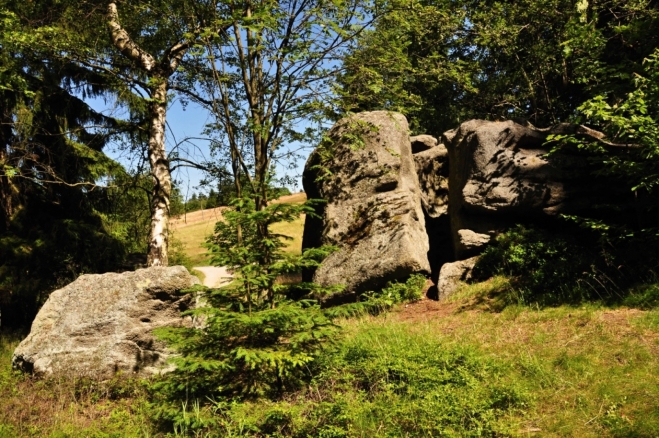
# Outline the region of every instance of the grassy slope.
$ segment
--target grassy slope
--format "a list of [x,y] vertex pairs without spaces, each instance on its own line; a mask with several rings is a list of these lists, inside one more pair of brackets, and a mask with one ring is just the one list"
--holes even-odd
[[[427,300],[401,307],[388,315],[344,321],[343,325],[345,337],[310,387],[279,403],[255,403],[231,414],[231,424],[262,424],[265,417],[288,412],[291,418],[283,430],[308,431],[309,424],[322,425],[340,436],[445,436],[642,437],[659,437],[659,310],[645,311],[622,308],[601,308],[590,305],[577,308],[565,306],[540,310],[510,306],[502,312],[493,312],[467,298],[451,303],[438,303]],[[318,411],[335,418],[322,420]]]
[[[333,356],[324,359],[322,376],[307,389],[291,395],[282,401],[239,405],[227,415],[226,429],[219,430],[217,436],[223,436],[240,424],[261,424],[267,415],[284,412],[295,413],[287,430],[314,430],[320,411],[330,416],[324,423],[338,424],[352,436],[417,436],[438,425],[441,410],[464,417],[457,422],[466,428],[451,429],[456,436],[466,436],[479,423],[504,436],[524,436],[537,432],[542,436],[658,436],[659,429],[659,311],[582,307],[562,307],[540,310],[512,306],[499,313],[472,307],[468,300],[440,304],[424,300],[400,308],[388,315],[343,321],[344,337]],[[11,372],[9,368],[10,353],[16,343],[4,336],[0,344],[0,437],[29,436],[159,436],[146,420],[144,391],[138,386],[109,383],[100,385],[62,380],[36,381]],[[468,371],[478,377],[461,387],[445,388],[431,378],[447,372],[442,364],[457,356],[466,355]],[[517,401],[513,408],[492,414],[492,418],[481,418],[492,409],[483,407],[493,389],[513,394]],[[452,397],[438,405],[426,396],[434,390],[439,394],[450,393]],[[469,413],[454,412],[457,407],[469,407]],[[463,367],[464,363],[454,361],[454,366]]]
[[411,306],[398,315],[399,323],[416,336],[438,338],[443,346],[471,345],[496,361],[510,366],[500,378],[520,382],[532,397],[526,415],[519,416],[520,431],[540,429],[542,436],[657,436],[659,432],[659,312],[620,308],[616,309],[585,306],[577,308],[565,306],[540,310],[511,306],[498,313],[487,310],[487,304],[474,306],[473,300],[464,299],[451,304],[421,303]]
[[[206,249],[203,245],[208,237],[213,233],[215,223],[221,218],[221,209],[213,209],[198,212],[188,213],[186,222],[182,217],[172,222],[173,237],[181,242],[187,255],[191,258],[193,266],[206,266],[210,263],[206,254]],[[287,242],[286,252],[300,253],[302,241],[302,229],[305,218],[301,218],[291,223],[285,223],[277,224],[272,227],[273,232],[293,237],[293,240]],[[299,193],[283,197],[275,202],[283,201],[281,202],[301,203],[307,200],[305,193]]]

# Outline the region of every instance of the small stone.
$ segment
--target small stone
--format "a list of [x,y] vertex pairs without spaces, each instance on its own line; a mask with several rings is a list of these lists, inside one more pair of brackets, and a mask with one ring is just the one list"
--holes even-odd
[[488,234],[480,234],[468,229],[462,229],[458,231],[460,248],[459,249],[461,253],[474,253],[482,251],[489,242],[490,242],[491,238]]
[[439,278],[437,286],[439,300],[445,299],[456,291],[460,287],[460,283],[471,279],[473,268],[480,257],[476,256],[468,259],[450,263],[446,263],[442,266],[439,274]]
[[419,135],[410,137],[410,141],[411,145],[412,153],[415,154],[434,148],[438,145],[437,139],[429,135]]

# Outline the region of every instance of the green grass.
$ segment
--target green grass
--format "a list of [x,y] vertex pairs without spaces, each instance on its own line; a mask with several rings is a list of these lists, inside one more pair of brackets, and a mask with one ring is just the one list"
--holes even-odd
[[[381,316],[342,320],[343,337],[316,362],[311,384],[278,400],[216,405],[202,414],[213,417],[209,436],[323,436],[327,437],[446,436],[526,436],[538,431],[538,436],[621,437],[659,437],[659,311],[586,305],[578,307],[563,306],[538,310],[523,306],[509,306],[500,311],[492,311],[486,298],[465,294],[464,298],[445,303],[422,302],[400,307]],[[4,333],[0,339],[0,436],[166,436],[149,422],[144,388],[135,383],[107,382],[100,385],[82,381],[35,380],[11,371],[9,359],[19,337]]]
[[499,313],[475,309],[465,310],[464,301],[438,305],[433,312],[415,310],[413,305],[382,316],[342,321],[344,339],[317,361],[316,376],[309,386],[280,400],[216,405],[214,413],[219,419],[209,436],[261,436],[266,433],[279,436],[376,437],[403,436],[499,436],[598,437],[651,437],[659,435],[659,312],[589,305],[576,308],[567,306],[538,310],[512,305]]
[[80,379],[59,378],[37,379],[22,374],[11,369],[11,356],[21,337],[18,333],[0,332],[0,438],[35,437],[145,437],[153,436],[153,426],[147,414],[145,385],[139,381],[128,379],[125,376],[101,383]]

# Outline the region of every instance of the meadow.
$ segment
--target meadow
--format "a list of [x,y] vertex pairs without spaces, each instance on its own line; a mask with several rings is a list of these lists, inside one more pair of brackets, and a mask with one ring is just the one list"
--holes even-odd
[[[486,303],[473,297],[442,303],[425,300],[400,306],[387,314],[342,320],[340,340],[317,361],[315,376],[307,386],[278,399],[216,406],[210,414],[218,419],[207,436],[508,436],[651,437],[659,434],[659,311],[601,307],[596,305],[539,309],[511,306],[498,313],[488,309]],[[105,383],[60,379],[37,380],[10,370],[10,354],[21,336],[3,332],[0,344],[0,437],[104,437],[195,436],[192,430],[167,433],[149,419],[148,382],[119,378]]]
[[[227,207],[220,207],[213,209],[196,211],[183,216],[178,216],[172,220],[172,235],[174,240],[180,242],[184,252],[190,259],[191,266],[208,266],[210,261],[204,246],[208,237],[213,234],[215,223],[221,219],[223,210]],[[272,226],[271,232],[291,236],[292,240],[287,240],[286,252],[300,254],[302,245],[302,230],[304,223],[304,216],[291,223],[279,223]],[[282,202],[301,203],[306,201],[306,195],[302,193],[296,193],[279,199],[272,202]]]

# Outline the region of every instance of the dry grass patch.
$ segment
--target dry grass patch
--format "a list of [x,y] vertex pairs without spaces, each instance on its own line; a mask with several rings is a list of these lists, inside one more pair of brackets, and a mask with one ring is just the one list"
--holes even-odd
[[275,200],[271,201],[273,203],[285,203],[300,204],[306,202],[307,198],[306,193],[302,192],[301,193],[297,193],[289,195],[283,196]]
[[[207,250],[204,246],[208,237],[213,234],[215,223],[222,219],[222,213],[227,207],[220,207],[216,208],[188,213],[186,217],[180,216],[172,220],[172,236],[183,244],[185,254],[191,259],[193,266],[206,266],[210,264]],[[286,240],[285,252],[293,254],[301,254],[302,237],[305,215],[290,223],[282,223],[274,224],[271,228],[272,232],[292,237],[292,240]],[[276,203],[284,202],[299,204],[305,202],[307,198],[305,193],[298,193],[285,196],[271,202]]]
[[301,254],[302,248],[302,238],[305,219],[305,215],[301,215],[301,217],[291,222],[282,222],[271,225],[270,230],[271,232],[291,237],[291,240],[284,240],[285,245],[284,251],[291,254]]
[[214,219],[203,222],[199,222],[186,226],[182,226],[172,231],[173,238],[177,239],[182,242],[185,254],[192,260],[193,266],[206,266],[210,264],[207,254],[207,250],[204,246],[208,237],[212,235],[214,231],[214,227],[217,220]]

